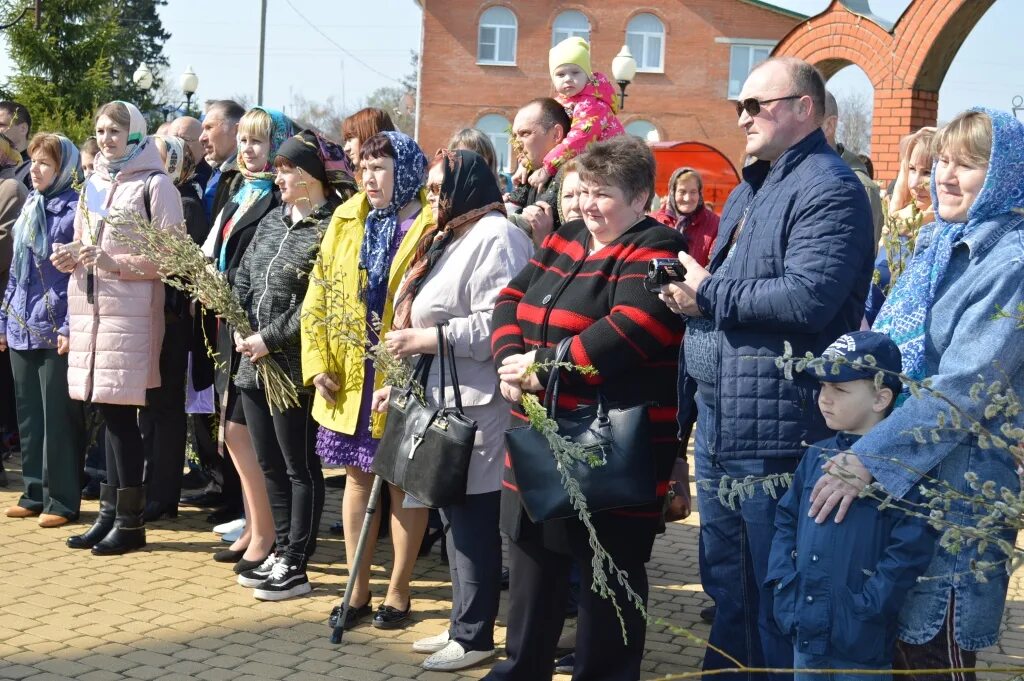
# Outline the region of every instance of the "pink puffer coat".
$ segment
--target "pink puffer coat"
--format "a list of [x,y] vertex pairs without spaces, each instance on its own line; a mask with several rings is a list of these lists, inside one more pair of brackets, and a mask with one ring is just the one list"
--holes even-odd
[[[94,283],[94,305],[87,301],[87,270],[79,263],[74,270],[68,288],[68,309],[70,344],[68,377],[69,393],[73,399],[112,404],[145,406],[147,389],[160,386],[159,359],[164,330],[164,290],[155,265],[143,256],[133,255],[130,247],[115,235],[119,229],[103,220],[104,211],[112,215],[134,212],[146,217],[143,189],[149,177],[151,216],[155,225],[184,232],[180,194],[166,174],[159,153],[149,139],[143,150],[111,180],[105,159],[97,153],[95,170],[87,182],[86,193],[75,219],[75,238],[86,244],[97,243],[121,265],[119,275],[96,268]],[[92,227],[86,224],[86,210]]]

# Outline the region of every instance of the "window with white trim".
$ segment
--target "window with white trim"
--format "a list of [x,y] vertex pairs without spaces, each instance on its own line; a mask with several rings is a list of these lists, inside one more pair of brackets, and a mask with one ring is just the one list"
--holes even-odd
[[503,171],[512,169],[510,164],[512,155],[511,149],[510,124],[509,120],[499,114],[488,114],[481,117],[473,127],[485,134],[490,140],[495,150],[498,170]]
[[516,65],[517,20],[513,12],[507,8],[497,6],[487,9],[481,16],[479,26],[477,64],[505,65]]
[[657,128],[652,122],[641,119],[637,119],[628,123],[625,127],[626,132],[631,135],[637,137],[646,142],[655,142],[660,141],[659,134]]
[[759,64],[767,60],[773,50],[773,46],[733,43],[730,47],[729,75],[727,99],[738,99],[743,85],[750,72]]
[[663,24],[659,18],[652,14],[642,13],[633,17],[627,25],[626,42],[637,64],[637,71],[663,73],[664,69],[665,30]]
[[585,40],[589,43],[590,39],[590,23],[588,18],[581,12],[574,10],[569,10],[559,14],[556,18],[553,25],[552,46],[556,45],[566,39],[572,37],[579,37]]

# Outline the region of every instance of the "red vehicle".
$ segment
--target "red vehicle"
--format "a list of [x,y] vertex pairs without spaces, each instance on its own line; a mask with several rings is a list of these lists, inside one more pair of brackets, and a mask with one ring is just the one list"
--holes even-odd
[[715,148],[705,143],[694,141],[680,142],[671,141],[650,143],[656,162],[655,190],[658,196],[665,197],[668,191],[668,182],[673,172],[680,167],[692,167],[701,174],[703,181],[705,202],[712,205],[714,211],[720,215],[725,202],[729,194],[740,182],[740,176],[732,162],[723,154]]

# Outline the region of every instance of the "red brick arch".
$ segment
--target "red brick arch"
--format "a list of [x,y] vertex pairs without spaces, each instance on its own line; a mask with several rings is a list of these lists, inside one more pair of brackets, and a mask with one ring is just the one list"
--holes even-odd
[[874,86],[874,105],[872,135],[872,156],[877,176],[889,180],[898,172],[898,145],[901,137],[923,126],[935,125],[937,118],[938,92],[949,66],[966,37],[995,0],[913,0],[893,26],[870,15],[864,0],[833,0],[826,10],[796,26],[777,45],[773,54],[797,56],[817,66],[827,79],[847,65],[855,64],[863,70]]

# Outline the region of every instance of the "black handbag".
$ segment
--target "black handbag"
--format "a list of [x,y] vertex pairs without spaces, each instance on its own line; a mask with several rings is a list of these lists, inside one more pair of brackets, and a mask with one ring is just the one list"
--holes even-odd
[[[557,413],[560,371],[552,369],[543,401],[549,417],[557,422],[559,435],[587,447],[589,454],[602,460],[604,465],[592,466],[583,461],[574,461],[568,472],[579,484],[591,513],[652,503],[657,499],[655,463],[651,442],[648,405],[644,404],[625,408],[611,408],[599,393],[597,404]],[[535,523],[577,515],[564,488],[554,455],[545,437],[528,425],[505,430],[505,442],[522,503],[530,519]],[[565,362],[571,338],[566,338],[557,346],[555,362]]]
[[[476,422],[464,415],[453,349],[444,337],[443,324],[437,326],[438,341],[437,356],[440,363],[440,406],[432,406],[426,401],[428,376],[433,359],[432,355],[421,355],[408,386],[401,390],[393,387],[384,431],[371,467],[372,472],[429,507],[436,508],[458,504],[465,499],[468,474],[477,427]],[[454,388],[455,408],[445,407],[446,353],[449,373]]]

